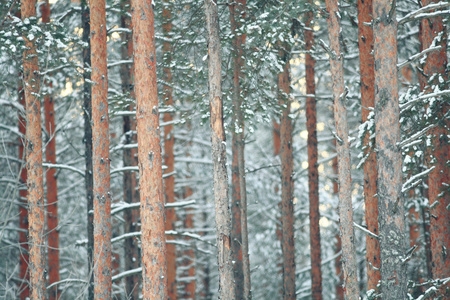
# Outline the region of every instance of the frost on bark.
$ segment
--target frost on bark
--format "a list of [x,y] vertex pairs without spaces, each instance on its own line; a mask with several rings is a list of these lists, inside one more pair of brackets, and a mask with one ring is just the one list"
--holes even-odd
[[94,300],[93,268],[93,253],[94,243],[93,214],[91,213],[93,210],[93,176],[92,153],[92,129],[91,125],[92,115],[91,90],[91,85],[87,82],[91,79],[90,72],[86,70],[91,66],[90,30],[90,10],[86,0],[81,0],[81,20],[83,27],[82,39],[86,44],[82,51],[83,63],[85,67],[83,71],[83,106],[84,128],[84,136],[83,140],[85,145],[85,181],[87,208],[87,235],[88,239],[87,248],[88,260],[88,300]]
[[375,126],[378,174],[377,189],[379,221],[379,239],[381,259],[381,291],[384,299],[407,299],[406,279],[406,269],[403,261],[407,242],[405,230],[403,197],[401,193],[402,183],[402,158],[398,144],[400,137],[397,62],[397,24],[395,14],[395,7],[390,6],[393,2],[389,0],[373,0],[373,14],[374,24],[373,28],[374,42],[375,97]]
[[[135,269],[140,266],[140,256],[138,242],[137,238],[129,238],[124,240],[124,267],[125,271]],[[139,201],[139,196],[136,190],[137,184],[136,172],[130,171],[124,172],[123,183],[124,201],[127,203],[134,203]],[[121,64],[120,68],[120,72],[122,87],[122,92],[131,99],[136,98],[133,91],[134,75],[134,71],[133,64]],[[125,278],[125,292],[128,298],[127,299],[135,300],[139,299],[141,274],[134,274]],[[125,144],[133,144],[137,143],[136,128],[136,122],[133,116],[123,116],[123,130],[125,138]],[[136,232],[140,230],[137,224],[139,221],[139,210],[128,209],[124,211],[124,233]],[[128,60],[132,59],[133,53],[132,32],[124,32],[121,36],[121,60]],[[123,156],[123,162],[124,166],[137,166],[137,149],[124,149]],[[121,27],[132,30],[131,17],[125,13],[121,15]],[[123,0],[120,2],[122,11],[130,12],[130,0]],[[131,102],[128,107],[128,111],[134,111],[134,107]]]
[[[447,98],[439,97],[432,103],[430,103],[427,109],[433,111],[433,115],[430,121],[438,125],[430,130],[432,144],[427,157],[427,163],[429,167],[435,166],[435,169],[429,174],[428,183],[428,194],[430,210],[430,223],[431,259],[432,274],[434,279],[450,277],[450,189],[448,185],[450,182],[450,167],[448,163],[450,160],[450,143],[448,134],[450,127],[450,120],[448,116],[450,105]],[[433,43],[442,47],[439,51],[434,51],[427,54],[423,72],[426,77],[426,81],[424,81],[424,89],[426,93],[435,91],[437,85],[441,90],[449,88],[448,83],[448,74],[446,70],[447,62],[447,41],[446,26],[441,16],[437,16],[432,18],[422,19],[421,24],[422,30],[421,34],[422,48],[425,49],[429,48]],[[422,5],[427,5],[439,2],[431,0],[422,0]],[[447,291],[446,296],[450,296],[450,291]],[[447,283],[447,289],[450,289],[450,287]]]
[[211,141],[213,165],[213,178],[217,242],[218,254],[219,282],[219,299],[235,299],[235,290],[231,254],[231,218],[229,205],[228,184],[228,178],[226,164],[226,149],[225,134],[223,124],[222,82],[221,69],[221,49],[219,33],[218,11],[216,0],[204,0],[207,29],[208,57],[208,77],[211,125]]
[[[374,100],[374,61],[372,52],[373,48],[373,32],[372,27],[363,24],[372,21],[372,0],[358,0],[358,38],[360,58],[361,98],[362,122],[367,122],[370,111],[369,108],[375,107]],[[363,148],[366,159],[364,165],[364,188],[365,210],[365,217],[367,229],[378,236],[378,201],[376,195],[376,182],[377,178],[376,155],[370,143],[370,135],[368,131],[364,137]],[[380,280],[380,274],[379,270],[380,264],[380,252],[378,240],[366,234],[367,290],[375,290]]]
[[284,64],[282,72],[278,74],[279,102],[282,109],[282,113],[280,121],[280,136],[281,184],[281,212],[282,234],[283,276],[283,299],[295,299],[295,255],[294,232],[294,218],[293,195],[294,190],[293,179],[293,166],[292,123],[289,116],[290,110],[290,80],[289,71],[290,67],[289,60],[289,56],[285,50],[279,52]]
[[[163,23],[162,27],[165,38],[163,45],[163,58],[164,62],[163,75],[163,79],[167,84],[163,84],[163,89],[164,105],[168,107],[173,107],[172,78],[172,72],[171,67],[173,47],[170,41],[172,28],[172,14],[169,1],[164,0],[163,15]],[[174,173],[174,135],[172,122],[173,120],[173,113],[167,111],[162,118],[167,124],[164,128],[164,163],[167,167],[166,174]],[[167,243],[167,265],[168,287],[168,299],[173,300],[177,299],[176,264],[176,247],[174,243]],[[164,179],[164,187],[165,203],[171,203],[175,202],[175,178],[173,174]],[[166,208],[166,213],[165,230],[175,230],[176,215],[174,208]],[[173,240],[175,236],[167,236],[167,240]]]
[[245,17],[246,0],[239,0],[229,4],[231,29],[234,33],[233,38],[233,91],[232,89],[233,109],[232,154],[232,227],[231,231],[232,245],[232,256],[234,273],[236,285],[235,290],[237,299],[249,299],[251,292],[250,267],[248,249],[247,212],[246,190],[245,177],[245,159],[244,155],[245,143],[245,125],[244,120],[241,81],[243,77],[243,46],[245,42],[246,35],[239,32],[242,25],[241,19]]
[[[30,40],[25,34],[24,38],[26,49],[23,53],[23,86],[26,105],[26,141],[27,189],[29,232],[29,245],[30,295],[31,299],[46,299],[47,295],[46,291],[45,264],[45,216],[43,180],[43,170],[41,118],[41,103],[38,95],[40,86],[38,59],[35,43],[36,39]],[[22,20],[29,19],[31,24],[36,22],[36,16],[35,1],[29,0],[22,0],[21,5],[21,12]]]
[[[317,132],[316,125],[317,121],[316,102],[315,97],[306,97],[306,111],[308,138],[307,140],[308,152],[308,173],[309,195],[309,202],[310,206],[309,210],[310,226],[311,264],[312,298],[316,300],[322,299],[322,283],[321,260],[321,251],[320,230],[319,221],[320,217],[319,206],[319,188],[318,165]],[[306,91],[307,95],[315,95],[315,61],[311,54],[314,44],[314,32],[310,30],[304,30],[305,42],[305,48],[306,52],[305,57],[306,81]],[[308,28],[313,28],[313,11],[309,10],[306,14],[306,19],[305,26]],[[312,0],[307,3],[312,3]]]
[[[46,172],[47,192],[47,214],[48,248],[48,285],[52,284],[60,280],[59,271],[59,242],[57,188],[56,169],[52,168],[48,168]],[[56,164],[56,145],[55,114],[53,98],[51,94],[48,91],[44,96],[45,126],[48,137],[48,140],[46,144],[46,159],[47,163]],[[50,23],[50,6],[48,0],[40,6],[42,15],[42,23]],[[59,299],[61,293],[56,284],[49,291],[49,300]],[[52,89],[52,83],[46,79],[44,83],[48,89]]]
[[326,0],[326,5],[329,16],[327,20],[330,44],[330,62],[332,78],[334,105],[334,115],[336,127],[336,147],[338,160],[339,196],[339,208],[340,230],[342,246],[342,263],[344,278],[344,293],[347,300],[359,299],[359,291],[357,274],[355,239],[353,228],[353,218],[351,189],[350,152],[348,138],[348,130],[346,105],[346,92],[344,85],[343,55],[341,49],[342,36],[340,34],[341,26],[337,0]]
[[[27,199],[27,190],[25,186],[27,182],[27,171],[26,164],[21,164],[20,169],[20,179],[19,200],[21,204],[19,207],[19,226],[21,230],[19,233],[19,243],[21,248],[19,266],[19,278],[23,281],[18,284],[19,300],[25,300],[29,295],[29,286],[30,276],[28,268],[29,262],[29,258],[28,229],[29,224],[28,222]],[[19,104],[26,108],[25,98],[22,79],[23,79],[21,71],[19,72],[18,95]],[[24,115],[19,111],[18,120],[18,127],[19,131],[23,137],[26,135],[26,120]],[[25,141],[21,136],[19,139],[18,158],[23,161],[26,161],[25,150]]]
[[165,215],[162,174],[162,162],[160,141],[159,118],[157,90],[155,42],[154,19],[153,7],[146,0],[131,0],[132,11],[135,82],[136,109],[139,168],[139,182],[141,218],[141,229],[143,292],[143,299],[168,299],[165,227]]
[[110,180],[109,139],[109,128],[108,105],[107,95],[108,91],[107,70],[107,62],[105,0],[95,0],[90,2],[91,48],[91,63],[92,71],[91,75],[92,85],[92,112],[93,172],[94,234],[94,253],[93,257],[94,267],[94,291],[95,299],[111,299],[111,203]]

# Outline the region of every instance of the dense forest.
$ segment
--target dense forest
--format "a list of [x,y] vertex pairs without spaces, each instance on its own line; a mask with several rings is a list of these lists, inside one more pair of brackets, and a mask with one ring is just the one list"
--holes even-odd
[[434,0],[223,0],[5,0],[0,2],[0,295],[2,299],[346,299],[381,299],[404,300],[450,299],[450,88],[449,39],[450,2]]

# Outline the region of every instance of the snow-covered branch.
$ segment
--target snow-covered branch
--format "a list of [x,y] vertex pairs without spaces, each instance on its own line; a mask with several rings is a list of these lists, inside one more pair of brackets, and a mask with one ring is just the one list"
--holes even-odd
[[440,46],[431,46],[431,47],[426,49],[421,52],[410,57],[405,61],[401,63],[400,63],[396,66],[400,69],[413,62],[419,59],[420,58],[424,55],[430,52],[435,51],[442,49],[442,46],[438,45]]
[[404,24],[404,23],[415,20],[420,19],[423,14],[429,11],[433,10],[440,9],[450,6],[450,2],[442,2],[442,1],[438,3],[433,3],[423,7],[408,14],[402,18],[398,20],[398,25]]
[[56,164],[47,163],[43,163],[43,167],[52,168],[60,169],[64,169],[72,171],[79,174],[80,175],[84,177],[85,176],[85,172],[81,170],[74,167],[68,165]]
[[435,167],[436,166],[432,166],[432,167],[422,172],[412,176],[403,184],[402,189],[402,193],[404,193],[421,182],[422,178],[429,174]]
[[353,226],[361,231],[365,233],[371,237],[377,239],[378,241],[379,236],[375,234],[369,230],[358,224],[354,222],[353,221]]
[[66,283],[77,283],[88,284],[89,282],[85,280],[81,279],[65,279],[53,283],[47,286],[46,289],[49,289],[53,287],[54,286]]

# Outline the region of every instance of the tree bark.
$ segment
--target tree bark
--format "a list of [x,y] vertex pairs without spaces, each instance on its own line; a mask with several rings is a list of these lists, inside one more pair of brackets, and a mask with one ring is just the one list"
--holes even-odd
[[92,129],[91,124],[92,118],[91,85],[87,82],[91,79],[90,72],[86,70],[91,67],[90,26],[90,10],[86,0],[82,0],[81,5],[82,10],[81,15],[81,21],[83,28],[82,39],[87,45],[82,52],[83,64],[85,68],[83,71],[83,100],[84,132],[85,154],[85,180],[87,207],[87,233],[88,241],[87,245],[88,261],[88,300],[94,300],[93,258],[94,240],[93,215],[91,212],[93,211],[93,182],[92,147]]
[[[321,250],[320,229],[319,222],[320,218],[319,205],[319,186],[318,165],[317,132],[316,125],[317,121],[316,102],[315,97],[306,97],[306,111],[308,138],[307,140],[308,152],[308,175],[310,211],[309,209],[310,227],[311,266],[312,294],[312,299],[318,300],[322,300],[322,283],[321,260]],[[305,42],[305,47],[306,91],[307,95],[315,95],[315,61],[311,54],[314,44],[314,32],[310,30],[304,30]],[[308,28],[313,28],[313,13],[310,9],[306,14],[306,19],[305,26]],[[312,4],[311,0],[307,3]]]
[[373,0],[373,17],[374,21],[373,32],[374,36],[375,104],[376,144],[377,151],[378,183],[377,190],[379,221],[379,239],[381,259],[381,290],[384,299],[407,299],[406,279],[406,269],[403,261],[407,242],[405,230],[403,197],[401,192],[402,184],[402,158],[398,144],[400,137],[397,62],[397,24],[395,14],[395,8],[391,7],[392,2],[388,0]]
[[[173,107],[174,103],[171,84],[172,84],[172,76],[171,65],[173,48],[170,42],[172,27],[172,14],[169,6],[170,4],[168,0],[164,0],[163,15],[163,33],[166,38],[163,43],[163,58],[164,62],[163,75],[163,79],[167,84],[163,85],[164,104],[169,107]],[[173,121],[173,113],[167,111],[163,117],[164,122],[169,123],[164,128],[164,162],[167,167],[166,174],[174,173],[174,137],[172,121]],[[168,286],[168,296],[170,300],[177,299],[176,264],[176,246],[172,243],[167,243],[167,264]],[[175,178],[172,174],[164,179],[164,191],[166,203],[175,203]],[[176,215],[174,208],[166,208],[166,217],[165,230],[175,230]],[[167,240],[173,240],[175,236],[167,236]]]
[[232,164],[232,252],[234,264],[234,272],[236,284],[235,290],[237,299],[251,299],[251,287],[250,268],[248,248],[247,209],[245,175],[245,125],[242,105],[243,101],[241,94],[242,90],[240,81],[243,76],[243,46],[246,36],[239,32],[242,25],[240,20],[245,16],[246,0],[239,0],[229,4],[231,29],[234,33],[233,38],[233,115],[232,148],[233,157]]
[[[140,267],[140,257],[138,240],[134,238],[124,239],[124,265],[125,271],[134,269]],[[124,172],[123,182],[124,184],[124,199],[126,203],[134,203],[138,202],[139,196],[136,190],[137,184],[136,173],[132,171]],[[133,64],[121,64],[120,72],[122,85],[122,91],[127,98],[134,99],[135,97],[133,90],[134,72]],[[125,291],[128,299],[135,300],[139,299],[140,274],[135,274],[125,278]],[[134,118],[130,116],[123,116],[123,129],[125,137],[125,144],[137,143],[136,126],[136,122]],[[139,211],[135,210],[124,210],[124,229],[125,233],[136,232],[140,230],[139,226],[137,225],[138,221]],[[121,60],[128,60],[132,59],[133,53],[132,32],[123,32],[121,38]],[[137,166],[137,149],[124,149],[123,156],[123,160],[124,166]],[[121,27],[132,30],[131,17],[126,13],[121,15]],[[130,12],[130,0],[121,0],[121,9],[125,12]],[[130,103],[127,110],[134,111],[134,106]]]
[[[432,137],[432,146],[427,157],[427,165],[436,167],[429,175],[428,182],[428,196],[430,208],[430,232],[432,263],[431,261],[433,278],[445,278],[450,277],[450,259],[448,254],[450,247],[450,215],[449,211],[450,203],[450,191],[447,184],[450,182],[450,168],[447,163],[450,159],[450,144],[448,136],[448,131],[450,127],[450,121],[448,118],[448,113],[450,105],[445,99],[440,98],[436,98],[436,102],[427,107],[435,113],[431,122],[437,123],[437,126],[430,130]],[[425,65],[423,70],[426,77],[424,84],[424,89],[426,93],[433,91],[432,85],[440,86],[440,89],[448,89],[448,84],[441,85],[439,77],[446,83],[448,79],[448,74],[446,70],[447,62],[447,40],[446,27],[443,22],[443,18],[439,16],[421,20],[422,29],[421,36],[422,48],[427,49],[439,35],[443,35],[434,43],[443,47],[438,51],[433,51],[427,55]],[[422,0],[422,5],[424,6],[438,2],[433,0]],[[445,295],[450,296],[449,292]]]
[[[35,45],[36,39],[30,40],[25,34],[24,37],[26,49],[23,53],[23,60],[24,92],[26,104],[26,148],[28,204],[29,232],[29,244],[30,252],[29,259],[31,297],[33,299],[47,299],[45,272],[45,243],[44,239],[45,233],[45,218],[44,213],[45,207],[44,203],[42,142],[41,119],[41,104],[38,95],[40,91],[40,83],[37,50]],[[35,1],[29,0],[22,0],[21,5],[21,12],[22,20],[28,19],[32,22],[36,22],[36,16]]]
[[330,61],[332,78],[334,105],[334,115],[336,126],[337,141],[336,146],[338,160],[339,180],[339,209],[340,227],[342,246],[342,262],[344,277],[344,291],[346,299],[353,300],[359,299],[359,291],[357,274],[355,239],[353,227],[353,216],[351,190],[351,183],[350,152],[348,138],[348,130],[346,105],[346,92],[344,86],[343,54],[341,48],[341,32],[340,17],[337,0],[326,0],[326,5],[329,15],[327,20],[331,52],[330,54]]
[[207,27],[208,58],[208,75],[209,91],[211,126],[211,141],[213,165],[214,197],[215,201],[215,212],[218,255],[219,281],[219,299],[235,299],[235,291],[234,280],[231,256],[231,219],[229,206],[228,185],[228,178],[226,166],[227,161],[225,135],[223,124],[223,104],[222,100],[221,51],[219,32],[218,12],[216,0],[205,0],[205,11]]
[[283,299],[295,299],[295,255],[294,232],[294,218],[293,195],[294,190],[293,181],[293,160],[292,137],[292,124],[289,117],[290,111],[290,81],[289,70],[290,66],[289,61],[289,55],[285,49],[280,52],[284,64],[283,71],[278,76],[279,102],[282,109],[282,114],[280,122],[280,137],[281,147],[280,151],[281,165],[281,212],[282,234],[283,273]]
[[[193,247],[187,245],[181,252],[181,277],[184,279],[180,281],[183,287],[183,288],[179,290],[183,291],[179,298],[192,299],[196,299],[196,281],[195,277],[196,273],[196,268],[195,253]],[[184,221],[184,227],[186,231],[194,229],[194,208],[187,208],[185,212]],[[191,188],[189,186],[184,188],[183,198],[187,200],[191,197],[193,193]],[[185,239],[187,243],[191,242],[193,240],[189,237],[186,237]],[[189,156],[188,152],[186,156]],[[190,127],[188,123],[188,128]]]
[[91,75],[92,85],[92,104],[93,164],[94,228],[94,294],[95,299],[111,299],[111,271],[112,267],[111,248],[111,201],[110,178],[109,140],[108,92],[107,63],[105,0],[95,0],[90,2],[91,46],[91,57],[92,71]]
[[[344,300],[343,277],[341,255],[340,255],[335,259],[336,275],[338,277],[338,281],[336,284],[336,300]],[[338,173],[338,161],[337,156],[332,160],[332,165],[334,174],[336,178],[333,182],[333,194],[339,197]],[[340,235],[336,233],[336,247],[335,254],[341,252],[342,248],[342,243]],[[334,145],[336,148],[336,140],[334,140]]]
[[[20,179],[21,187],[19,190],[19,200],[21,204],[19,207],[19,226],[21,230],[19,233],[19,244],[23,250],[20,254],[19,271],[19,276],[22,281],[19,285],[19,296],[20,300],[25,300],[29,295],[29,286],[30,276],[28,268],[29,264],[29,257],[28,230],[29,225],[28,221],[27,200],[27,189],[22,186],[27,185],[27,168],[25,163],[20,166]],[[23,87],[23,74],[19,72],[18,98],[19,104],[26,108],[25,97]],[[25,116],[21,113],[18,114],[18,125],[19,131],[24,137],[26,134],[26,121]],[[23,138],[19,138],[18,158],[23,161],[26,161],[25,148],[25,141]]]
[[141,226],[143,293],[143,299],[168,299],[166,250],[165,229],[165,212],[163,195],[162,162],[160,142],[159,119],[157,91],[156,64],[154,20],[153,8],[146,0],[132,0],[133,47],[134,51],[136,108],[137,129],[138,135],[139,179],[141,208]]
[[[358,19],[360,63],[361,93],[362,122],[367,122],[371,107],[372,109],[375,105],[374,100],[374,61],[372,52],[373,48],[373,32],[372,27],[363,24],[372,21],[372,0],[358,0]],[[376,155],[370,144],[370,134],[368,131],[364,137],[364,155],[368,156],[364,164],[364,189],[365,211],[365,217],[367,229],[378,236],[378,201],[376,195],[377,184],[376,183],[377,178]],[[372,237],[367,235],[366,240],[367,283],[367,290],[376,290],[380,279],[380,250],[378,240]]]
[[[47,191],[47,219],[48,241],[48,281],[49,285],[60,280],[59,271],[59,238],[58,219],[58,208],[56,170],[55,168],[48,168],[46,173]],[[51,94],[47,93],[44,96],[45,126],[49,139],[47,142],[46,152],[46,161],[52,164],[56,164],[56,157],[55,114],[53,98]],[[42,23],[50,23],[50,6],[48,0],[47,0],[40,6],[42,15]],[[59,299],[61,292],[56,285],[49,290],[49,300]],[[51,89],[53,84],[49,81],[45,80],[44,84]]]

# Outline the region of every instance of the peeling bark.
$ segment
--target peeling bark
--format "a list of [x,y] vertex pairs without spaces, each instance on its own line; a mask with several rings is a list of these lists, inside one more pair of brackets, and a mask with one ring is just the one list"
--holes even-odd
[[[439,125],[431,129],[432,141],[432,146],[427,156],[427,165],[436,167],[429,175],[428,182],[428,196],[430,208],[430,224],[431,256],[431,263],[433,278],[446,278],[450,277],[450,214],[450,190],[447,184],[450,183],[450,169],[448,162],[450,159],[450,143],[448,135],[450,127],[450,121],[448,118],[448,113],[450,106],[449,102],[442,98],[437,98],[433,106],[429,108],[436,112],[434,121]],[[436,41],[436,45],[443,47],[438,51],[434,51],[428,54],[426,60],[423,70],[426,77],[424,81],[424,88],[425,92],[433,92],[432,85],[442,85],[439,81],[439,75],[446,83],[448,79],[448,74],[446,69],[447,63],[447,40],[446,27],[442,16],[421,20],[421,40],[423,49],[427,49],[437,37],[441,34],[441,38]],[[422,0],[422,5],[427,5],[439,2],[432,0]],[[444,295],[450,297],[449,285],[447,284],[447,293]],[[439,89],[448,89],[448,85]],[[442,293],[445,293],[445,289],[442,289]]]
[[329,15],[327,21],[331,52],[330,57],[330,63],[331,67],[334,104],[334,115],[336,127],[337,141],[336,146],[338,162],[339,194],[339,208],[340,230],[342,245],[342,263],[344,278],[344,290],[345,298],[351,300],[355,300],[359,299],[359,291],[357,274],[355,239],[353,227],[353,215],[351,191],[351,172],[350,151],[348,139],[348,130],[346,105],[346,91],[344,87],[344,76],[342,44],[340,17],[337,0],[326,0],[326,5]]
[[[373,48],[373,32],[372,27],[364,25],[364,22],[372,22],[372,0],[358,0],[358,30],[359,34],[358,38],[360,57],[361,99],[362,121],[363,123],[367,121],[370,112],[369,108],[375,106],[374,99],[374,61],[372,52]],[[376,196],[377,180],[376,156],[370,145],[370,135],[367,131],[363,141],[364,155],[368,155],[364,165],[364,189],[365,211],[365,217],[367,229],[378,236],[378,201]],[[376,290],[380,279],[380,250],[378,240],[366,235],[367,290]]]
[[[317,131],[316,126],[317,122],[316,101],[315,97],[306,97],[306,111],[308,138],[307,140],[308,152],[308,172],[309,194],[310,241],[311,249],[311,269],[312,291],[312,299],[318,300],[322,300],[322,283],[321,260],[321,250],[320,229],[319,222],[320,218],[319,205],[319,185],[318,166]],[[310,52],[313,48],[314,44],[314,32],[309,30],[304,30],[305,42],[305,49],[307,52],[305,55],[306,82],[306,91],[307,95],[315,95],[315,61]],[[306,13],[306,19],[305,26],[309,28],[313,28],[313,13],[311,10]],[[311,4],[312,0],[307,2]]]
[[107,94],[108,92],[107,69],[106,23],[105,6],[105,0],[96,0],[90,2],[91,48],[91,61],[92,71],[91,75],[92,85],[92,117],[93,169],[94,235],[94,253],[93,257],[94,265],[94,294],[96,299],[110,299],[112,294],[111,271],[112,266],[111,241],[111,201],[110,178],[109,141],[109,127],[108,104]]
[[[173,107],[174,102],[172,92],[172,75],[171,66],[173,48],[170,42],[167,41],[171,39],[172,23],[172,13],[169,7],[169,0],[164,0],[163,17],[164,22],[162,26],[164,35],[166,39],[163,43],[163,57],[164,61],[163,78],[164,82],[169,83],[163,85],[164,105]],[[168,174],[174,172],[174,139],[173,126],[171,122],[173,119],[173,113],[166,112],[163,117],[164,122],[169,123],[164,128],[164,163],[167,167],[165,172]],[[167,243],[167,265],[168,287],[168,299],[173,300],[177,299],[176,264],[176,248],[175,244]],[[164,183],[165,203],[171,203],[175,202],[175,176],[173,175],[164,179]],[[166,215],[165,230],[175,230],[176,215],[174,208],[166,208]],[[167,240],[175,239],[175,236],[167,236]]]
[[162,162],[160,141],[159,118],[157,91],[156,64],[154,18],[154,11],[147,1],[141,0],[132,0],[133,47],[134,51],[135,85],[137,130],[138,134],[139,180],[141,211],[141,225],[143,293],[143,299],[168,299],[166,250],[165,229],[165,215],[162,173]]
[[388,0],[373,0],[373,17],[375,86],[375,108],[376,140],[378,173],[377,189],[379,221],[379,240],[381,260],[381,291],[384,299],[407,299],[406,283],[407,279],[404,258],[407,240],[405,230],[403,197],[401,192],[402,184],[402,159],[400,150],[397,145],[400,140],[397,62],[397,24],[395,14],[395,8],[391,7],[392,2]]
[[219,33],[219,25],[217,4],[215,0],[204,0],[207,28],[208,56],[208,75],[209,91],[211,126],[211,142],[213,165],[214,197],[215,201],[215,212],[218,255],[219,281],[219,299],[235,299],[235,291],[234,280],[231,256],[231,218],[229,205],[228,184],[228,178],[226,164],[227,159],[226,150],[225,134],[223,124],[222,82],[221,69],[221,49]]
[[[45,272],[45,219],[44,210],[45,212],[43,181],[42,133],[41,128],[41,104],[38,95],[40,91],[40,83],[37,50],[36,49],[35,40],[29,40],[27,36],[23,36],[25,43],[26,49],[23,53],[23,86],[26,105],[26,152],[27,174],[27,189],[29,232],[29,246],[30,250],[29,257],[31,299],[47,299]],[[36,15],[35,2],[31,0],[22,0],[21,5],[21,14],[22,20],[28,19],[32,22],[36,22]]]

